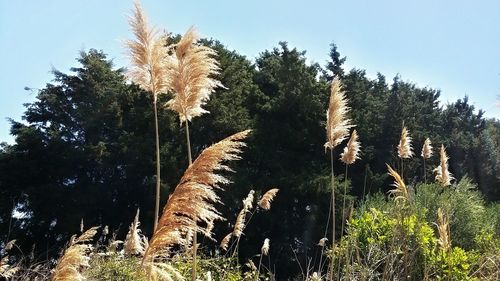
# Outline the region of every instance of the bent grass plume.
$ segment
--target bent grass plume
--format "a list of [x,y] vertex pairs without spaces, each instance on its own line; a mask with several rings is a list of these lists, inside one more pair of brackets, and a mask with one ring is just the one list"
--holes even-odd
[[241,148],[246,145],[241,141],[246,138],[251,130],[247,130],[231,136],[205,149],[185,172],[179,183],[165,205],[157,230],[155,231],[142,260],[142,267],[147,270],[158,256],[167,255],[170,248],[175,245],[189,245],[189,233],[202,232],[206,237],[211,238],[211,232],[197,225],[197,221],[208,223],[223,219],[213,204],[221,202],[214,190],[218,189],[223,190],[221,186],[231,182],[218,172],[225,171],[233,171],[222,162],[240,159]]
[[404,201],[408,201],[409,199],[409,193],[405,183],[399,174],[387,164],[386,165],[388,169],[388,174],[394,178],[394,183],[391,185],[396,188],[392,189],[387,192],[391,195],[394,196],[396,202],[400,201],[400,200]]
[[93,245],[83,243],[91,241],[96,234],[99,227],[93,227],[84,232],[80,237],[72,236],[70,240],[69,246],[64,252],[62,256],[57,263],[52,276],[52,281],[81,280],[85,280],[84,276],[80,272],[81,269],[89,266],[89,262],[90,258],[86,254],[93,249]]
[[128,40],[125,44],[130,59],[131,69],[127,72],[128,77],[142,89],[149,92],[153,95],[153,101],[155,124],[156,156],[156,185],[155,206],[154,229],[155,231],[157,226],[159,213],[160,191],[161,180],[160,169],[160,157],[159,136],[157,106],[158,95],[167,92],[169,87],[169,74],[164,64],[165,58],[167,54],[167,49],[164,45],[166,42],[163,36],[159,35],[158,31],[150,26],[140,4],[137,0],[134,4],[133,14],[129,19],[129,23],[136,40]]
[[[220,67],[216,59],[214,58],[217,54],[214,50],[198,43],[199,36],[193,26],[184,35],[178,43],[172,48],[172,52],[167,58],[165,67],[171,80],[169,86],[175,96],[165,104],[166,106],[179,114],[180,123],[185,122],[185,126],[188,160],[190,166],[192,162],[191,147],[189,129],[189,121],[194,117],[209,113],[201,107],[209,100],[210,94],[214,92],[216,87],[223,87],[222,82],[210,77],[219,74]],[[194,249],[193,252],[193,275],[192,280],[196,280],[196,269],[197,235],[194,231],[193,238]]]
[[265,210],[270,210],[271,206],[271,202],[272,202],[274,198],[277,194],[279,190],[280,189],[275,188],[268,190],[262,197],[258,203],[259,207],[260,207]]

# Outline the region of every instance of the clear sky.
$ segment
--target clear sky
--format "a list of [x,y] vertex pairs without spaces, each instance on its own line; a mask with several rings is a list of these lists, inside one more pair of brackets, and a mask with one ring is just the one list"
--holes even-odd
[[[378,72],[384,73],[389,83],[398,72],[404,80],[441,90],[443,105],[467,94],[472,104],[486,111],[486,116],[500,118],[500,108],[496,107],[500,93],[500,0],[430,0],[408,1],[401,0],[299,1],[289,0],[215,1],[143,0],[142,4],[152,23],[170,32],[183,33],[193,24],[197,27],[202,36],[215,38],[253,60],[262,51],[275,47],[279,41],[288,41],[290,46],[307,51],[308,60],[325,64],[331,41],[336,43],[342,55],[347,56],[346,68],[364,68],[371,78]],[[23,87],[41,88],[52,79],[51,68],[66,72],[73,66],[80,50],[101,49],[121,67],[126,65],[121,41],[131,37],[126,18],[133,5],[132,0],[18,0],[0,0],[0,141],[12,142],[6,117],[20,120],[24,110],[23,103],[34,101],[36,93],[25,91]]]

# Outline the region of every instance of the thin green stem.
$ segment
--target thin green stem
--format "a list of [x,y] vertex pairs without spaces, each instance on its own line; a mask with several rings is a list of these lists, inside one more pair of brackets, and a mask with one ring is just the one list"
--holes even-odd
[[[346,163],[345,168],[345,176],[344,183],[343,202],[342,208],[341,225],[341,231],[340,233],[341,237],[342,237],[344,233],[345,217],[345,204],[346,200],[347,182],[347,178],[348,166]],[[341,265],[341,259],[339,256],[338,267],[338,277],[340,281]]]
[[330,266],[331,268],[330,281],[334,280],[333,279],[334,271],[334,258],[335,238],[335,200],[334,179],[334,164],[333,153],[333,149],[330,149],[331,174],[331,178],[332,198],[331,196],[332,202],[332,254]]
[[362,199],[361,203],[362,201],[362,213],[364,213],[364,208],[365,208],[364,206],[366,205],[364,205],[366,189],[367,180],[368,168],[369,167],[368,164],[366,164],[365,169],[365,173],[363,189]]
[[[195,220],[195,229],[193,237],[193,254],[192,275],[192,281],[195,281],[197,276],[197,235],[196,226],[197,222]],[[186,119],[185,124],[186,124],[185,129],[186,135],[187,147],[189,166],[193,165],[192,164],[191,145],[190,139],[189,128],[189,123]]]
[[426,185],[426,161],[424,157],[423,159],[423,168],[424,182]]
[[257,273],[255,280],[256,281],[260,280],[259,279],[260,273],[260,271],[262,260],[262,252],[260,255],[258,268]]
[[160,187],[161,183],[160,172],[160,157],[159,136],[158,121],[157,106],[156,97],[153,103],[154,105],[155,126],[156,154],[156,187],[155,206],[154,227],[153,233],[154,232],[155,232],[157,228],[159,214],[160,194]]

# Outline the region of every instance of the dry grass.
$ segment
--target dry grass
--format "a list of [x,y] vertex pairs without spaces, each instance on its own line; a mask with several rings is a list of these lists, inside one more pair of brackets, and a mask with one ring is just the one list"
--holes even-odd
[[17,266],[9,264],[9,258],[10,257],[6,256],[1,259],[0,260],[0,277],[5,279],[8,280],[9,278],[13,278],[16,274],[21,268]]
[[412,150],[411,140],[412,142],[412,140],[408,131],[406,127],[403,127],[400,139],[400,141],[397,148],[398,150],[398,156],[401,158],[411,158],[414,154]]
[[332,82],[331,88],[331,92],[327,114],[326,130],[327,134],[327,141],[324,146],[326,148],[333,149],[345,139],[346,139],[349,134],[349,129],[353,127],[350,123],[351,120],[347,118],[347,114],[350,108],[347,105],[347,100],[343,91],[342,92],[341,83],[339,79],[335,78]]
[[229,180],[216,172],[232,170],[222,162],[240,159],[239,155],[242,147],[246,145],[241,141],[251,132],[248,130],[233,135],[205,149],[186,171],[165,206],[158,227],[150,241],[149,247],[146,250],[143,261],[153,261],[155,256],[159,253],[167,251],[172,245],[182,245],[189,246],[189,232],[201,232],[210,239],[212,233],[205,228],[198,226],[196,222],[203,222],[208,224],[214,221],[223,219],[213,204],[220,202],[214,189],[222,189],[221,184],[228,184]]
[[352,164],[358,159],[360,159],[359,155],[360,151],[360,144],[358,140],[358,135],[356,130],[353,130],[353,131],[347,145],[346,146],[341,154],[340,160],[347,165],[351,165]]
[[270,210],[271,206],[271,202],[272,202],[274,198],[277,194],[279,190],[280,189],[275,188],[268,190],[262,197],[258,203],[259,207],[260,207],[265,210]]
[[440,152],[440,165],[433,170],[437,173],[435,178],[441,185],[445,187],[451,185],[451,180],[455,179],[454,178],[448,169],[448,157],[445,150],[444,145],[441,145]]
[[388,169],[388,174],[394,178],[394,182],[392,186],[396,188],[389,190],[389,194],[394,196],[396,201],[402,200],[404,200],[402,201],[409,200],[409,194],[408,189],[406,185],[400,175],[388,165],[386,163],[386,165]]
[[431,144],[431,142],[429,138],[425,138],[427,139],[425,140],[422,148],[421,155],[424,159],[429,159],[433,154],[433,148]]
[[158,30],[149,26],[147,18],[139,2],[135,1],[133,14],[129,19],[129,23],[136,40],[129,40],[124,43],[128,51],[132,68],[128,70],[128,75],[134,83],[138,85],[144,90],[152,93],[156,102],[158,94],[167,92],[170,83],[169,74],[165,65],[165,59],[168,53],[168,49],[166,46],[165,36],[159,34]]
[[85,279],[80,271],[83,267],[88,267],[90,258],[86,254],[93,249],[93,246],[85,243],[91,241],[97,232],[98,227],[93,227],[78,237],[74,236],[71,239],[69,246],[65,251],[63,255],[59,260],[52,276],[52,281],[60,281],[81,280]]
[[227,234],[222,240],[220,244],[220,246],[223,250],[227,251],[229,244],[229,243],[232,237],[233,233],[234,232],[231,232]]
[[442,250],[446,252],[451,248],[451,245],[450,232],[448,219],[441,208],[438,208],[437,216],[437,225],[439,237],[438,242]]
[[253,207],[254,195],[254,190],[251,190],[247,196],[244,200],[242,200],[243,204],[243,208],[240,211],[237,217],[235,224],[234,229],[232,233],[234,237],[238,238],[241,236],[246,225],[246,217]]
[[140,255],[144,254],[145,247],[147,246],[147,241],[145,237],[141,234],[141,230],[139,228],[140,223],[139,220],[139,208],[134,219],[134,220],[130,226],[124,242],[124,253],[131,255]]
[[269,252],[270,244],[270,240],[267,238],[265,238],[263,245],[261,249],[261,254],[265,256],[267,256]]
[[168,107],[179,114],[181,123],[190,120],[194,117],[209,113],[201,107],[209,100],[210,94],[214,92],[216,87],[223,87],[219,80],[210,77],[218,74],[220,69],[217,60],[214,58],[217,54],[214,50],[198,43],[199,37],[195,29],[191,27],[177,44],[176,44],[172,54],[168,57],[167,64],[168,73],[171,78],[170,88],[174,93],[174,98],[167,102]]

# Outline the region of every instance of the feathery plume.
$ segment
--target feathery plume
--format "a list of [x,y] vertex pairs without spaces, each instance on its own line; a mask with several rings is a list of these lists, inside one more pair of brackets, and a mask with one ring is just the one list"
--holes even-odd
[[233,231],[233,235],[238,238],[240,237],[243,232],[243,230],[245,227],[246,216],[250,211],[253,207],[254,195],[254,190],[251,190],[246,198],[242,201],[243,203],[243,207],[241,211],[239,213],[236,220],[234,229]]
[[178,112],[181,122],[189,121],[194,117],[209,113],[201,107],[209,100],[210,94],[214,92],[216,87],[223,87],[220,81],[210,77],[219,73],[220,69],[218,62],[214,58],[217,54],[214,50],[198,43],[199,36],[193,26],[191,27],[176,45],[172,55],[168,56],[167,67],[171,81],[170,87],[174,94],[174,98],[167,102],[167,106],[172,110]]
[[220,202],[219,198],[215,192],[215,189],[222,189],[221,185],[231,183],[228,179],[216,172],[221,171],[233,171],[222,162],[240,159],[241,148],[246,145],[240,140],[244,140],[251,130],[248,130],[235,134],[205,149],[185,172],[179,183],[165,205],[164,209],[157,228],[152,237],[143,259],[143,263],[153,261],[157,253],[161,251],[168,251],[168,248],[174,245],[182,245],[189,246],[186,237],[189,230],[196,232],[201,232],[210,239],[212,234],[196,224],[196,222],[203,222],[207,223],[211,221],[223,219],[220,214],[214,206],[214,204]]
[[84,222],[83,218],[81,218],[80,227],[80,233],[83,233],[84,231]]
[[10,265],[8,264],[9,260],[9,258],[8,256],[4,256],[1,260],[0,258],[0,277],[6,279],[4,280],[9,280],[9,278],[13,278],[17,272],[21,269],[19,266]]
[[236,220],[233,232],[233,235],[237,238],[239,238],[243,232],[244,227],[245,227],[246,216],[248,211],[246,210],[248,209],[243,208],[239,213]]
[[144,90],[153,93],[154,101],[156,104],[158,94],[167,92],[170,84],[168,71],[165,65],[165,59],[168,53],[168,48],[165,47],[166,41],[164,35],[160,35],[156,29],[149,26],[147,18],[139,2],[135,1],[133,14],[129,19],[129,23],[136,40],[129,40],[125,42],[125,46],[128,50],[130,61],[132,67],[127,74],[130,79]]
[[353,131],[349,140],[344,150],[341,154],[340,160],[347,165],[351,165],[352,164],[358,159],[360,159],[359,155],[360,149],[360,144],[358,140],[358,135],[356,130],[353,130]]
[[143,236],[139,227],[140,224],[139,219],[139,215],[140,211],[138,208],[133,222],[130,226],[124,242],[124,253],[130,255],[136,255],[144,253],[144,249]]
[[406,127],[403,127],[399,144],[398,145],[398,156],[401,158],[410,158],[414,155],[413,154],[411,143],[411,139],[412,140],[408,131]]
[[445,150],[444,145],[441,145],[440,154],[440,165],[433,170],[437,173],[435,179],[443,186],[447,186],[451,185],[451,180],[455,179],[454,178],[450,172],[448,170],[448,157]]
[[150,280],[156,280],[177,281],[182,281],[186,279],[182,276],[182,275],[176,268],[169,264],[164,262],[149,262],[146,268],[145,268],[148,276],[150,276]]
[[220,244],[220,246],[223,250],[227,251],[228,246],[232,236],[233,232],[229,233],[223,238],[223,239]]
[[85,280],[85,278],[80,272],[81,269],[89,266],[89,262],[90,258],[86,254],[92,250],[92,245],[86,244],[82,244],[89,241],[94,237],[97,232],[98,227],[93,227],[87,231],[77,238],[73,237],[69,247],[65,251],[63,255],[59,260],[54,270],[52,277],[52,281],[81,280]]
[[105,225],[105,226],[102,232],[102,235],[105,236],[109,234],[109,229],[108,225]]
[[404,200],[408,200],[409,199],[409,195],[408,190],[404,182],[398,173],[394,170],[387,164],[386,165],[388,169],[388,174],[393,177],[395,181],[392,185],[396,189],[389,190],[389,194],[394,195],[396,201],[400,200],[400,199]]
[[341,83],[339,79],[335,78],[332,82],[331,89],[331,93],[329,103],[329,107],[327,111],[327,120],[326,124],[327,140],[325,144],[325,148],[333,149],[345,139],[349,134],[349,129],[354,126],[350,124],[351,120],[346,118],[349,108],[347,105],[347,100],[344,93],[341,88]]
[[267,238],[265,238],[263,245],[261,249],[261,251],[262,255],[267,256],[269,251],[270,244],[270,240]]
[[318,243],[317,245],[323,247],[325,246],[327,241],[328,241],[328,238],[324,237],[325,238],[321,238]]
[[250,190],[249,194],[247,196],[243,201],[243,208],[246,209],[247,209],[247,211],[251,210],[253,208],[254,194],[255,193],[254,190]]
[[257,268],[252,260],[249,259],[245,265],[252,271],[257,271]]
[[268,190],[262,197],[259,201],[258,204],[261,208],[265,210],[269,210],[271,207],[271,203],[276,195],[278,193],[279,189],[275,188]]
[[438,228],[439,238],[438,242],[441,248],[445,252],[449,250],[451,246],[451,242],[449,234],[449,223],[447,218],[441,208],[438,208],[438,213],[437,211],[438,219],[437,226]]
[[429,138],[425,138],[427,139],[425,140],[422,148],[421,155],[424,159],[429,159],[433,154],[433,149],[431,145],[431,142]]
[[16,242],[16,239],[14,239],[12,240],[7,243],[6,244],[4,248],[5,251],[10,251],[12,249]]

